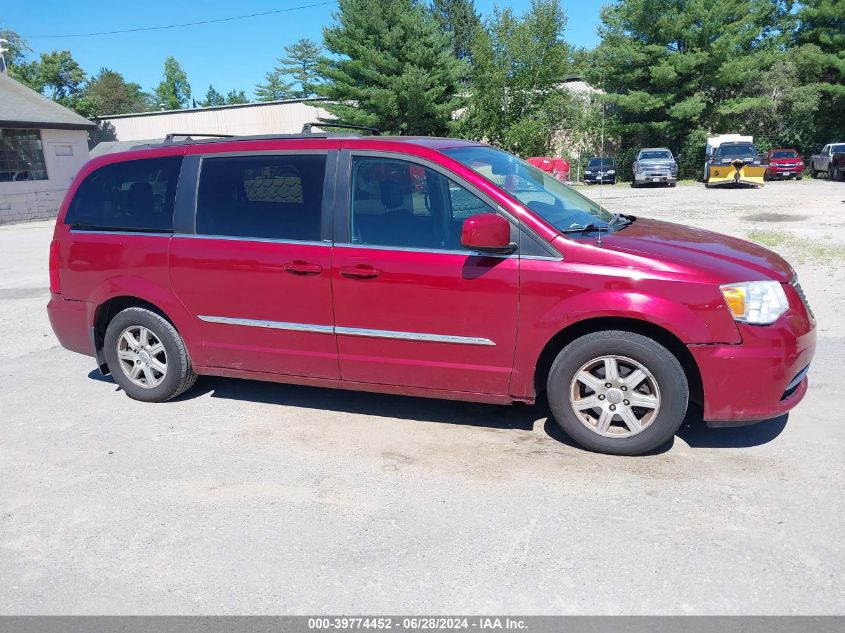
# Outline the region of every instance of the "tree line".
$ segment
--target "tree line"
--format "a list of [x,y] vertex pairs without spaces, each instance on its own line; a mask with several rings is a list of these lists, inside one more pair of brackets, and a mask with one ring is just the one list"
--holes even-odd
[[[845,135],[845,0],[707,0],[617,0],[602,8],[597,47],[589,50],[572,47],[565,39],[567,19],[559,0],[536,0],[520,15],[505,6],[482,18],[470,0],[340,0],[331,24],[323,28],[323,42],[302,39],[284,48],[282,57],[254,89],[254,100],[327,97],[323,107],[343,122],[364,125],[403,135],[454,135],[486,141],[525,156],[555,153],[597,152],[605,137],[624,163],[639,146],[667,146],[684,156],[682,175],[698,175],[705,144],[708,135],[726,132],[753,134],[760,150],[776,146],[794,147],[805,153],[823,143]],[[88,78],[69,51],[54,51],[30,60],[27,44],[8,29],[0,35],[10,41],[9,72],[13,77],[87,116],[248,102],[245,90],[234,90],[223,96],[210,85],[204,99],[195,101],[185,72],[175,58],[166,59],[162,82],[149,94],[111,69]],[[567,89],[566,79],[580,76],[597,90],[579,94]]]

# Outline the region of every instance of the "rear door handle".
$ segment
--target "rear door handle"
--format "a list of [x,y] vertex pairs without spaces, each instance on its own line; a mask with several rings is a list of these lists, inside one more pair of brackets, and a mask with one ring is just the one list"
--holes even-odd
[[340,268],[340,272],[343,277],[355,279],[370,279],[379,277],[381,275],[381,271],[369,265],[358,265],[356,266],[345,266]]
[[284,265],[284,270],[291,274],[303,276],[308,275],[315,275],[322,272],[322,266],[316,264],[312,264],[298,260],[296,261],[290,262]]

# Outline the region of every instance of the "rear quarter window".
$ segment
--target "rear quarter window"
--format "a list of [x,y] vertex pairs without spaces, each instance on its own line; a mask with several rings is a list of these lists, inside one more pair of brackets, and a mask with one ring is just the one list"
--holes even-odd
[[117,162],[103,166],[88,175],[76,191],[65,218],[65,223],[76,228],[103,230],[120,230],[158,232],[172,232],[175,193],[182,160],[182,156],[174,156]]

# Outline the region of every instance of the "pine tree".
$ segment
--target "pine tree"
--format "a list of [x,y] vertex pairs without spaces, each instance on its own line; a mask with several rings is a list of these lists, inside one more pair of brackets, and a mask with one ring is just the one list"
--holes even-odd
[[293,89],[293,84],[283,80],[281,72],[277,70],[274,70],[265,74],[265,83],[256,85],[254,91],[256,98],[260,101],[273,101],[296,98]]
[[274,70],[282,76],[290,76],[299,87],[295,97],[302,98],[314,97],[317,77],[317,68],[322,51],[322,47],[313,40],[306,38],[302,38],[293,44],[284,48],[286,57],[279,59],[280,66]]
[[249,103],[249,101],[245,94],[244,90],[235,91],[237,90],[230,90],[227,94],[225,101],[227,105],[240,104],[244,104]]
[[343,122],[372,126],[397,134],[410,135],[446,134],[453,114],[459,104],[459,89],[466,70],[466,64],[452,56],[449,39],[439,26],[429,9],[417,0],[339,0],[339,11],[335,14],[336,24],[324,29],[325,46],[335,57],[320,60],[319,73],[324,80],[315,90],[332,101],[323,107]]
[[432,12],[443,30],[449,34],[453,53],[456,58],[461,59],[471,58],[471,52],[473,39],[476,32],[481,25],[481,21],[479,15],[476,11],[473,0],[433,0],[432,7]]
[[226,105],[226,98],[214,88],[213,85],[209,85],[205,99],[199,103],[203,107],[217,106]]

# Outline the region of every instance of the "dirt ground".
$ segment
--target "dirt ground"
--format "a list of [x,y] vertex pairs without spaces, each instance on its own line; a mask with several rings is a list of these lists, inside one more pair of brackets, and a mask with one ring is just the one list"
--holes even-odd
[[690,415],[672,443],[651,455],[627,459],[594,454],[574,446],[550,419],[547,405],[503,407],[202,377],[190,393],[158,406],[132,401],[94,369],[93,359],[62,350],[47,323],[47,258],[52,226],[44,223],[0,228],[0,457],[0,614],[785,614],[842,614],[845,500],[845,412],[838,373],[845,363],[844,182],[769,183],[760,190],[709,191],[697,184],[668,189],[582,188],[613,210],[692,224],[762,241],[783,252],[795,266],[819,321],[820,338],[806,399],[789,415],[749,427],[712,430]]

